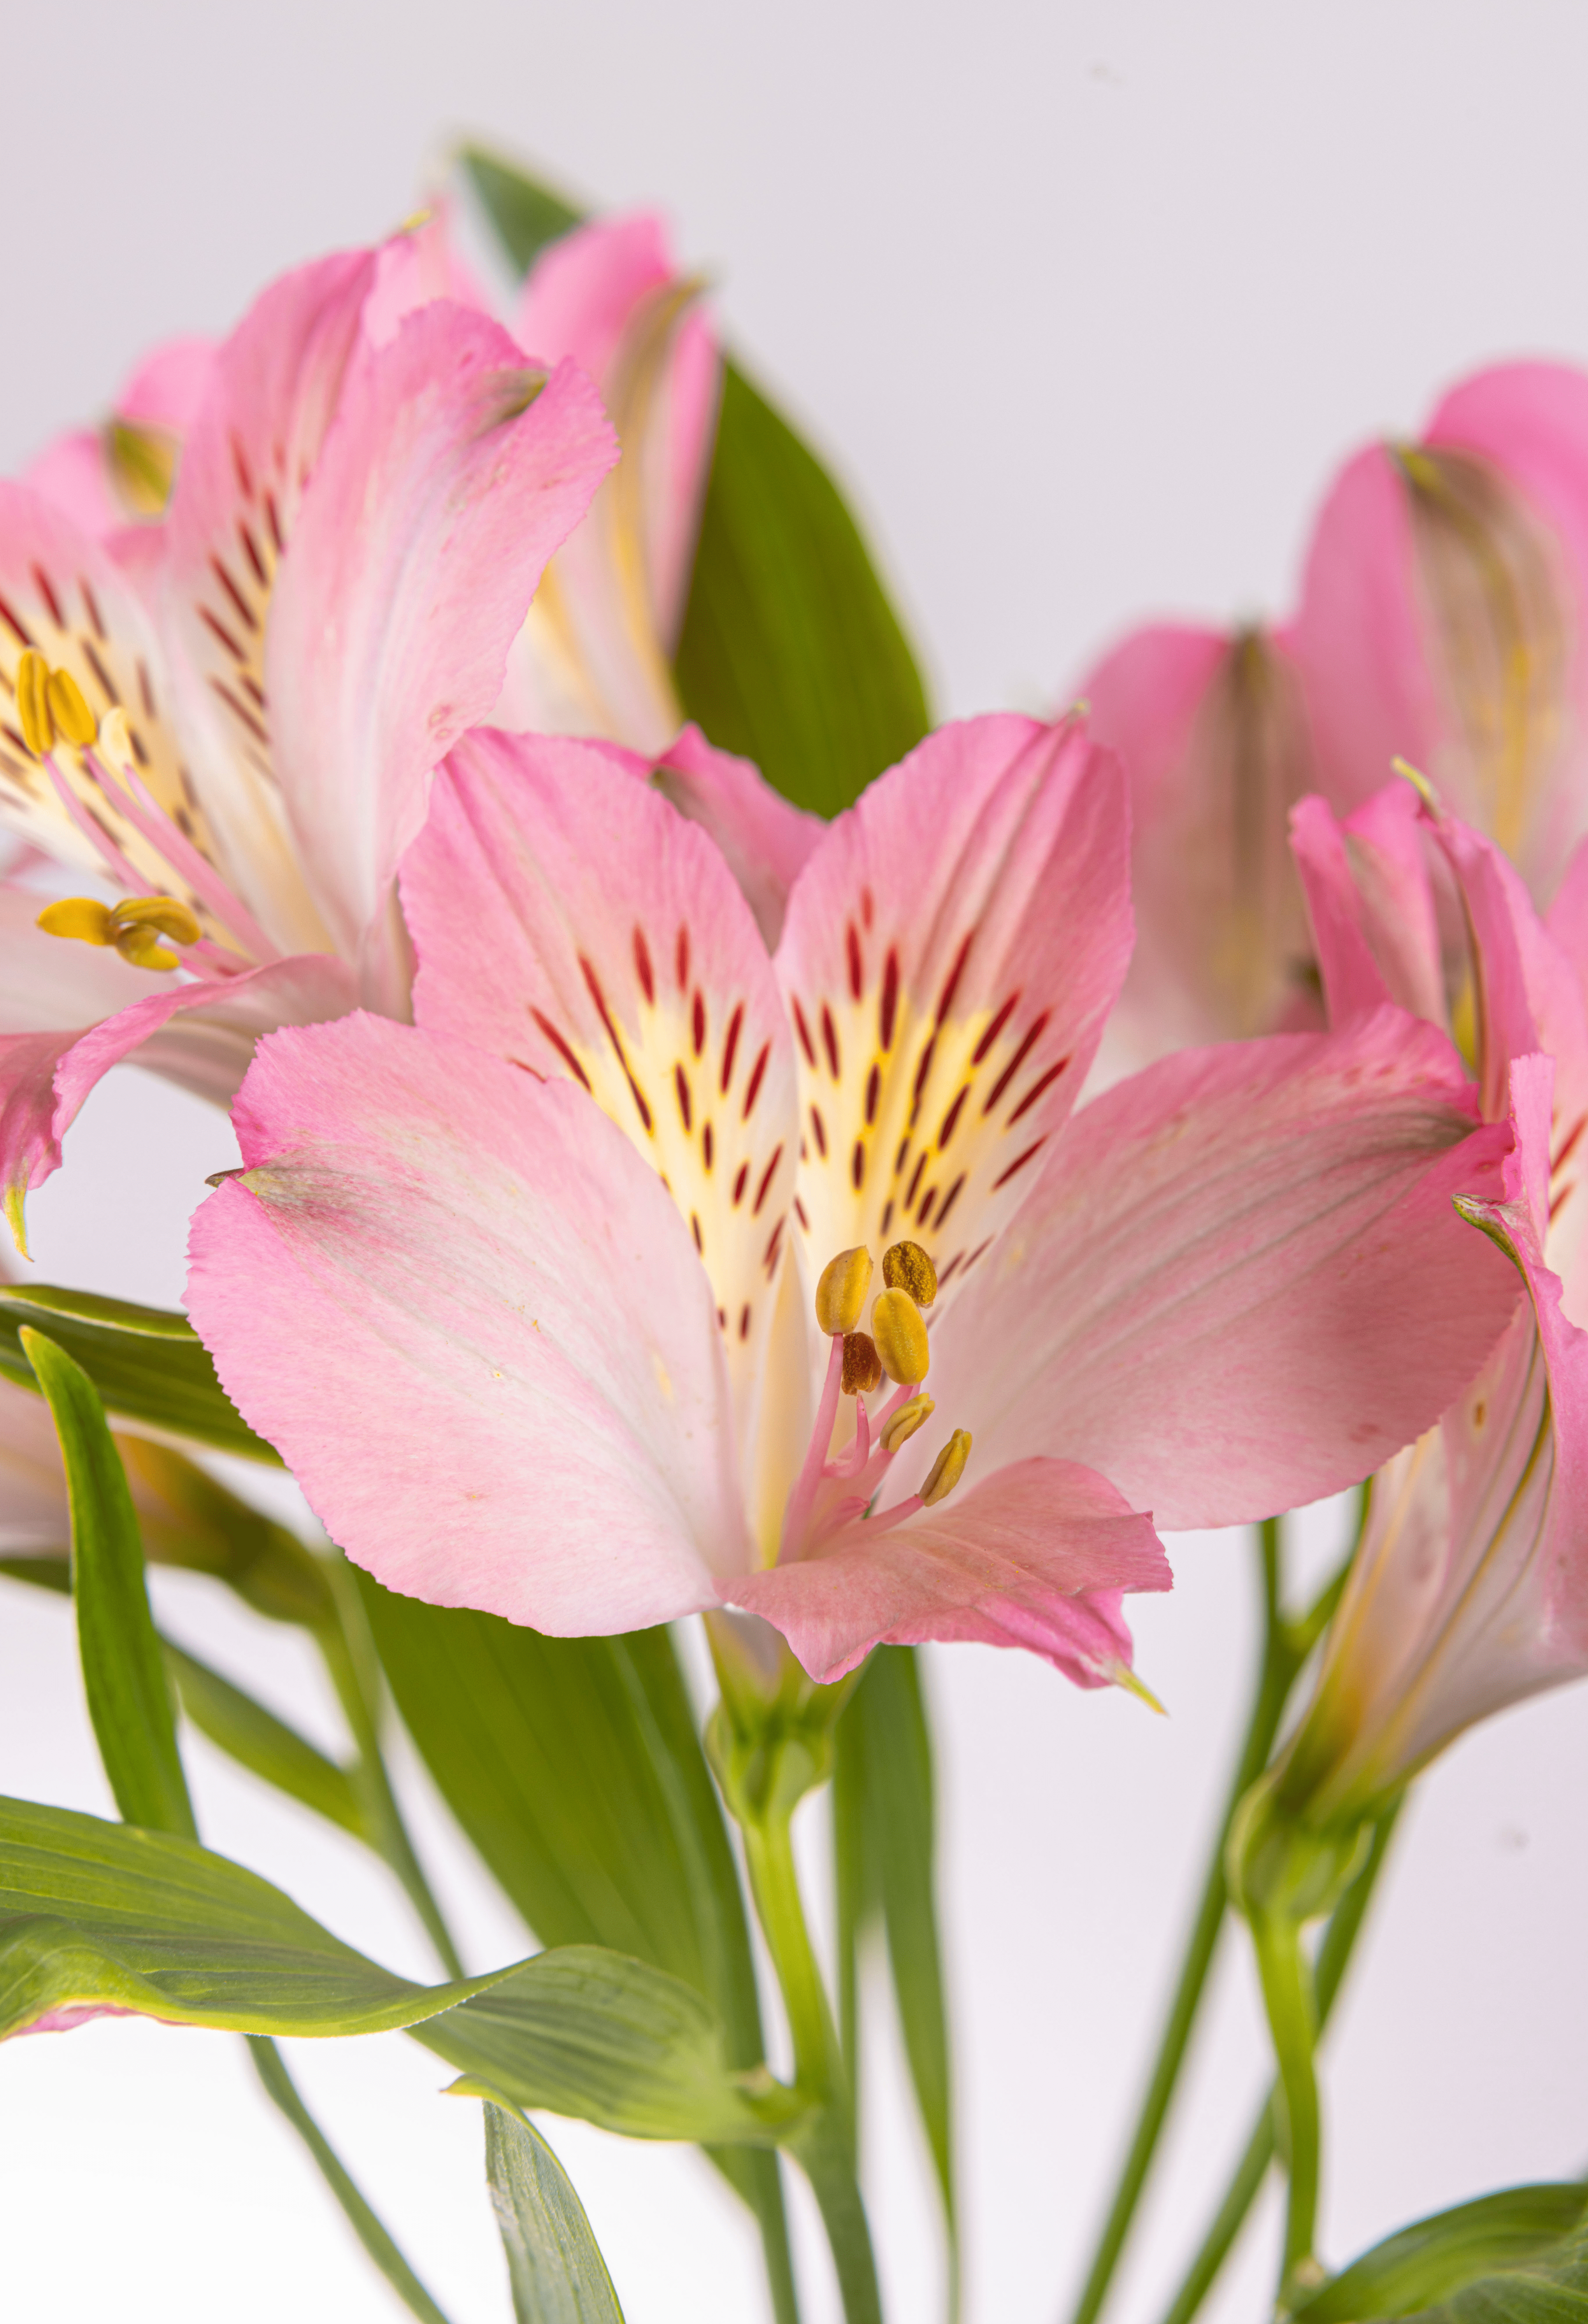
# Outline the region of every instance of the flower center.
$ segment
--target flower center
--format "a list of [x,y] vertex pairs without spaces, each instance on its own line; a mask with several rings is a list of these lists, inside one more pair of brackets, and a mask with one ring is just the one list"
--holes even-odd
[[[838,1254],[822,1272],[814,1299],[818,1326],[831,1340],[829,1360],[808,1452],[786,1508],[779,1562],[790,1563],[811,1554],[841,1528],[862,1519],[875,1530],[888,1530],[946,1497],[962,1477],[973,1445],[969,1432],[954,1430],[917,1493],[906,1497],[878,1517],[871,1515],[896,1452],[933,1416],[935,1400],[919,1388],[929,1368],[929,1341],[922,1307],[935,1301],[937,1281],[930,1257],[915,1242],[891,1245],[883,1259],[884,1287],[872,1301],[870,1333],[859,1328],[874,1268],[870,1251],[862,1247]],[[843,1396],[855,1398],[854,1439],[836,1455],[830,1449]],[[893,1390],[873,1415],[865,1397],[882,1388],[885,1376]]]

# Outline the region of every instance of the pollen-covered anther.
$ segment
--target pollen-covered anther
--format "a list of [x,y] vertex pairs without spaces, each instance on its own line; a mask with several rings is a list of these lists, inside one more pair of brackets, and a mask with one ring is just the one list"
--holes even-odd
[[973,1443],[971,1434],[964,1430],[956,1430],[934,1463],[920,1489],[920,1499],[923,1504],[929,1507],[943,1499],[958,1483],[967,1463]]
[[841,1383],[842,1394],[853,1397],[876,1388],[882,1379],[882,1368],[874,1342],[864,1333],[852,1332],[844,1335]]
[[79,750],[95,743],[97,724],[75,678],[63,668],[50,672],[47,684],[48,706],[55,731],[64,741]]
[[50,670],[42,654],[29,647],[20,657],[15,681],[15,702],[24,742],[32,756],[42,759],[53,746],[54,732],[49,699]]
[[872,1306],[872,1331],[883,1368],[890,1379],[900,1385],[914,1385],[925,1378],[929,1366],[929,1345],[925,1322],[912,1296],[901,1288],[887,1288],[879,1294]]
[[162,935],[184,946],[198,942],[202,933],[196,917],[185,904],[165,896],[125,899],[112,908],[91,898],[67,898],[49,905],[37,917],[37,926],[49,935],[115,949],[130,964],[155,971],[166,971],[180,966],[179,957],[159,943]]
[[894,1243],[884,1253],[882,1267],[885,1286],[907,1292],[919,1308],[928,1308],[935,1303],[938,1288],[936,1267],[927,1251],[917,1242],[906,1240]]
[[828,1337],[850,1333],[858,1326],[873,1271],[873,1261],[868,1250],[862,1246],[840,1253],[824,1268],[816,1289],[815,1308],[819,1329]]
[[884,1423],[879,1433],[879,1443],[884,1452],[891,1454],[919,1429],[935,1411],[935,1398],[924,1393],[901,1405]]

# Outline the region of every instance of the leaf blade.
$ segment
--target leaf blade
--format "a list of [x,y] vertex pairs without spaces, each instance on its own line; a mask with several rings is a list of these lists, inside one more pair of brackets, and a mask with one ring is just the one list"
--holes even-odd
[[517,2324],[623,2324],[623,2314],[608,2273],[578,2196],[550,2147],[515,2109],[488,2096],[484,2108],[487,2181],[507,2260]]
[[185,1715],[215,1745],[252,1773],[357,1839],[367,1840],[366,1818],[349,1774],[287,1723],[220,1674],[167,1639],[161,1644]]
[[1313,2324],[1380,2324],[1380,2319],[1417,2317],[1450,2324],[1578,2324],[1588,2312],[1588,2231],[1583,2224],[1588,2185],[1567,2181],[1506,2189],[1424,2219],[1399,2231],[1361,2256],[1294,2311]]
[[149,1607],[140,1534],[126,1478],[97,1391],[82,1368],[42,1332],[23,1326],[20,1341],[54,1418],[67,1479],[71,1526],[71,1573],[83,1674],[90,1717],[117,1806],[127,1822],[196,1839],[197,1828],[178,1749],[170,1690]]
[[459,150],[456,161],[474,197],[492,226],[511,263],[523,276],[548,244],[583,223],[583,214],[542,182],[482,146],[469,143]]
[[0,1284],[0,1374],[28,1388],[37,1387],[20,1341],[20,1330],[30,1323],[40,1323],[92,1379],[108,1411],[123,1418],[279,1466],[280,1455],[247,1426],[219,1385],[211,1358],[184,1315],[40,1284]]

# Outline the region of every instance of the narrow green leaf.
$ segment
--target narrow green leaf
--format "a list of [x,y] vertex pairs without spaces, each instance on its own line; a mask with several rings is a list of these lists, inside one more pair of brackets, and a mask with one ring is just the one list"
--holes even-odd
[[1435,2215],[1398,2232],[1365,2254],[1294,2310],[1311,2324],[1380,2324],[1380,2320],[1416,2316],[1445,2324],[1580,2324],[1588,2312],[1588,2232],[1583,2224],[1588,2184],[1536,2184],[1506,2190]]
[[36,1386],[18,1337],[22,1325],[41,1323],[88,1374],[110,1414],[172,1432],[214,1447],[280,1465],[278,1453],[245,1425],[221,1388],[210,1357],[184,1315],[40,1284],[0,1286],[0,1375],[29,1388]]
[[582,215],[546,185],[487,150],[471,143],[461,148],[457,158],[461,172],[501,241],[505,254],[522,275],[527,272],[544,247],[582,222]]
[[358,1839],[367,1839],[366,1820],[350,1774],[254,1698],[169,1640],[162,1640],[166,1665],[177,1689],[182,1710],[204,1735],[243,1766]]
[[456,2093],[485,2096],[486,2177],[507,2259],[517,2324],[623,2324],[622,2310],[580,2200],[552,2150],[516,2109],[498,2099],[485,2085],[465,2081],[454,2086]]
[[911,2074],[948,2222],[952,2256],[955,2216],[950,2057],[935,1881],[935,1803],[931,1743],[917,1657],[910,1647],[882,1647],[875,1650],[839,1725],[858,1798],[851,1812],[859,1830],[852,1844],[865,1861],[865,1881],[882,1904],[893,1981]]
[[642,1962],[596,1947],[573,1946],[547,1951],[503,1978],[490,1993],[413,2031],[416,2038],[466,2075],[490,2083],[516,2105],[577,2116],[628,2136],[769,2145],[792,2135],[806,2117],[806,2106],[762,2068],[742,2074],[727,2064],[720,2019],[695,1989]]
[[269,1882],[187,1839],[25,1802],[0,1799],[0,2038],[63,2010],[124,2009],[172,2022],[281,2035],[353,2034],[402,2028],[495,1985],[509,1970],[429,1988],[394,1976],[342,1943]]
[[52,1411],[66,1472],[71,1518],[72,1576],[82,1668],[89,1713],[116,1803],[127,1822],[193,1837],[197,1831],[178,1750],[171,1697],[149,1607],[139,1529],[123,1466],[93,1383],[70,1356],[40,1331],[23,1327],[20,1342]]
[[304,2106],[273,2040],[255,2035],[248,2040],[249,2052],[265,2090],[306,2145],[370,2258],[421,2324],[448,2324],[448,2319],[417,2276]]
[[851,803],[868,781],[906,753],[927,732],[928,715],[920,673],[853,517],[823,466],[737,364],[726,363],[715,455],[703,511],[691,588],[673,672],[684,707],[719,747],[752,757],[771,781],[799,805],[829,816]]
[[0,1574],[59,1595],[69,1596],[72,1593],[68,1546],[64,1544],[60,1555],[32,1555],[0,1558]]

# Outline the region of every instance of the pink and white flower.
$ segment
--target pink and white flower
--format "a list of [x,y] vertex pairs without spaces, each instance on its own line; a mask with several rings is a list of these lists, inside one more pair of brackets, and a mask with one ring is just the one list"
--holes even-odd
[[[195,1217],[189,1303],[230,1395],[287,1458],[334,1538],[393,1589],[567,1634],[619,1631],[725,1603],[764,1616],[818,1680],[841,1676],[880,1639],[976,1638],[1031,1647],[1085,1685],[1121,1677],[1131,1656],[1120,1596],[1169,1582],[1154,1527],[1245,1520],[1350,1481],[1427,1425],[1501,1332],[1517,1300],[1512,1272],[1451,1210],[1452,1194],[1497,1197],[1510,1130],[1483,1125],[1445,1037],[1388,1007],[1350,1030],[1182,1054],[1073,1111],[1131,951],[1127,803],[1120,766],[1078,726],[992,716],[940,732],[818,833],[694,742],[691,822],[613,747],[476,733],[451,753],[401,881],[419,960],[412,1028],[363,1015],[263,1042],[234,1111],[246,1166]],[[834,1257],[904,1241],[926,1251],[937,1289],[911,1360],[874,1309],[871,1327],[896,1385],[870,1388],[866,1347],[817,1328],[810,1288]],[[776,918],[778,865],[798,863],[773,955],[705,819],[755,869],[762,910]]]
[[[616,451],[594,388],[572,364],[534,371],[500,327],[454,302],[401,295],[410,259],[403,246],[328,258],[281,279],[208,360],[164,521],[98,538],[62,505],[27,485],[0,484],[0,687],[13,706],[0,722],[0,822],[94,889],[81,911],[54,920],[100,947],[90,952],[32,925],[42,896],[14,887],[0,892],[0,982],[8,1010],[0,1039],[0,1180],[19,1237],[23,1196],[59,1164],[61,1135],[98,1076],[129,1053],[210,1096],[230,1097],[261,1030],[337,1015],[359,1001],[405,1014],[410,960],[395,903],[395,865],[422,823],[433,767],[497,697],[507,655],[549,553],[582,516]],[[25,659],[65,680],[52,746],[38,753],[16,699]],[[166,953],[135,930],[152,927],[181,945],[178,977]]]

